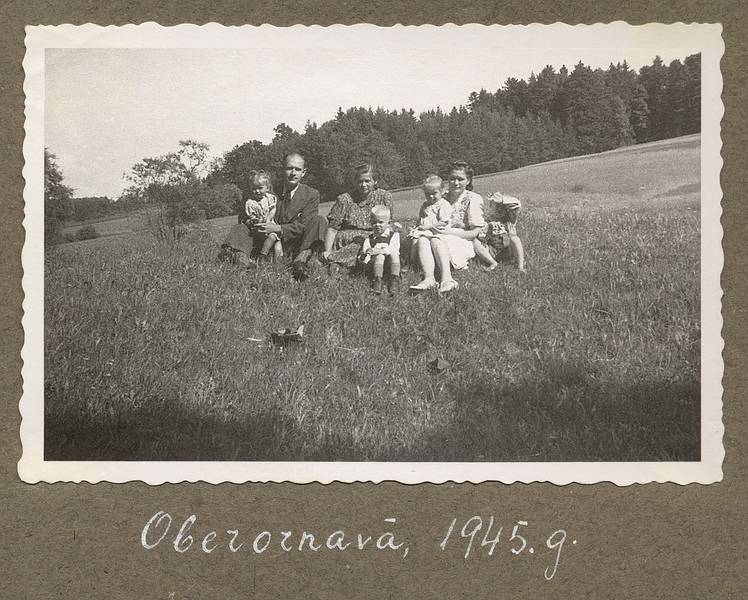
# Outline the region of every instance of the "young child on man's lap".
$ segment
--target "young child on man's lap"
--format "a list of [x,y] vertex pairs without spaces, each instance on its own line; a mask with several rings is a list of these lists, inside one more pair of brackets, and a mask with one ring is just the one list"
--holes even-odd
[[[277,204],[277,197],[270,192],[270,176],[263,171],[259,171],[252,178],[249,199],[245,202],[246,223],[248,227],[252,228],[258,224],[274,222]],[[276,233],[261,234],[257,233],[255,235],[263,237],[263,243],[260,252],[261,257],[268,258],[271,249],[276,259],[280,259],[283,255],[282,243]]]

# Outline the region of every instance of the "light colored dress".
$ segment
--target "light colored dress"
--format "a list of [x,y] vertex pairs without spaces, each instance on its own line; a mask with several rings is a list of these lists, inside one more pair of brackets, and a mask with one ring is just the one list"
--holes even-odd
[[[483,198],[478,194],[466,189],[452,205],[453,209],[450,221],[450,227],[468,230],[485,226],[485,221],[483,214]],[[458,270],[466,268],[469,260],[475,256],[473,241],[449,234],[438,234],[438,238],[445,244],[449,252],[452,269]]]

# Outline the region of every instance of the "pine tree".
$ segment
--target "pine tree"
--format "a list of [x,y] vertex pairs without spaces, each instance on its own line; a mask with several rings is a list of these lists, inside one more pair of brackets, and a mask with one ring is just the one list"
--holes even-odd
[[651,66],[644,66],[640,69],[639,82],[644,88],[646,92],[649,111],[648,126],[648,135],[645,141],[667,138],[667,130],[668,120],[666,102],[666,90],[667,70],[660,57],[656,56]]
[[684,121],[685,129],[684,133],[696,133],[701,131],[701,54],[694,54],[689,56],[684,60],[686,80],[684,92],[685,96],[685,112]]
[[647,101],[647,94],[645,89],[641,84],[637,84],[632,98],[629,105],[629,120],[634,137],[637,143],[646,141],[648,137],[649,125],[649,109]]
[[551,112],[553,103],[560,87],[559,76],[551,65],[547,65],[537,76],[531,74],[528,86],[528,109],[531,114],[538,115],[544,112]]
[[623,104],[606,86],[604,72],[595,71],[579,62],[565,83],[567,98],[567,121],[573,129],[577,140],[578,148],[581,153],[599,152],[617,147],[630,137],[630,129]]

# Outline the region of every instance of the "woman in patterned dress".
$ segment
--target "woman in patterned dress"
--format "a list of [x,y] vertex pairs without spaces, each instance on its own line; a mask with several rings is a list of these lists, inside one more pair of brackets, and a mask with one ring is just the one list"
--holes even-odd
[[[466,163],[459,161],[452,164],[448,180],[449,187],[445,198],[454,206],[449,225],[440,233],[432,238],[419,238],[416,242],[416,256],[423,272],[423,281],[409,288],[415,292],[438,287],[441,294],[456,290],[459,284],[452,278],[452,269],[458,270],[466,268],[469,260],[475,256],[475,252],[473,242],[477,237],[485,223],[483,212],[483,198],[472,190],[473,169]],[[435,267],[439,268],[440,282],[435,281]]]
[[354,266],[363,242],[372,232],[371,209],[377,205],[386,206],[393,214],[393,201],[390,193],[377,187],[376,175],[372,164],[365,163],[354,167],[353,180],[354,185],[353,189],[340,195],[327,216],[328,225],[323,256],[331,262],[350,267]]

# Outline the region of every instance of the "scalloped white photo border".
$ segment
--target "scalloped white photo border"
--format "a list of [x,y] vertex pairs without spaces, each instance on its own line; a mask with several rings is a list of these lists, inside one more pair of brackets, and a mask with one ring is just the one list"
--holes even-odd
[[[720,171],[722,167],[720,125],[723,114],[720,62],[724,49],[720,24],[650,24],[638,26],[616,23],[585,25],[456,25],[383,28],[364,24],[351,26],[227,27],[216,24],[163,27],[155,23],[117,27],[92,25],[30,26],[26,28],[25,83],[24,197],[26,238],[22,253],[24,298],[23,392],[19,407],[22,419],[20,430],[23,453],[17,467],[20,478],[26,482],[114,482],[143,481],[149,484],[190,481],[223,482],[370,482],[395,481],[411,484],[426,482],[550,482],[555,484],[609,482],[619,485],[654,482],[695,483],[708,484],[722,480],[722,463],[724,458],[722,408],[723,350],[720,276],[723,266]],[[387,47],[442,47],[447,38],[453,46],[478,47],[487,46],[535,49],[559,47],[586,47],[648,48],[679,47],[698,48],[702,55],[701,214],[701,460],[690,462],[401,463],[365,462],[247,462],[45,461],[43,453],[44,387],[44,311],[43,179],[45,49],[50,48],[360,48],[363,42],[370,50],[386,43]]]

